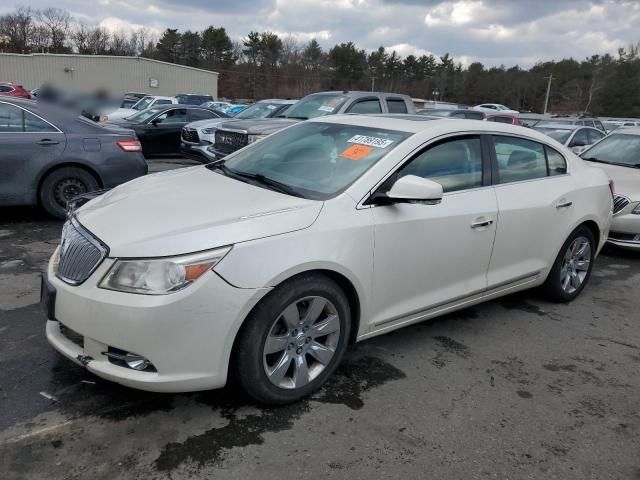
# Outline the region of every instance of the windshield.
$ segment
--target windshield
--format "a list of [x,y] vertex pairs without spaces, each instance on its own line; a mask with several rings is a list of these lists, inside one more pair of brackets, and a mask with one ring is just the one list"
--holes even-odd
[[609,135],[586,151],[581,155],[584,160],[591,160],[625,166],[640,168],[640,135],[624,134],[620,133],[614,134]]
[[239,119],[249,119],[266,118],[272,116],[273,112],[280,108],[283,104],[271,103],[257,103],[248,107],[237,114],[234,118]]
[[167,107],[161,106],[159,107],[153,107],[135,114],[127,118],[127,120],[133,123],[141,123],[147,120],[158,113],[164,110]]
[[358,178],[369,168],[411,135],[410,133],[348,125],[311,122],[299,124],[276,133],[243,149],[229,157],[224,165],[230,175],[258,176],[283,185],[300,196],[307,198],[322,200],[332,197],[343,190]]
[[337,113],[338,109],[347,101],[347,96],[339,94],[319,94],[307,96],[288,109],[284,116],[285,118],[309,119]]
[[149,106],[153,101],[153,97],[148,96],[150,97],[144,97],[135,104],[133,105],[132,109],[140,111],[147,109]]
[[547,135],[560,143],[565,144],[572,132],[572,130],[562,129],[555,129],[552,127],[534,127],[534,129],[543,133]]

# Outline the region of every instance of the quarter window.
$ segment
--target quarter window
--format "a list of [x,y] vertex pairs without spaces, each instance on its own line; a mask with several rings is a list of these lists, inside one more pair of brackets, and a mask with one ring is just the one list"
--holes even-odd
[[542,178],[547,176],[547,168],[544,148],[542,144],[521,138],[502,136],[493,136],[500,183],[507,183]]
[[566,174],[567,172],[567,166],[566,161],[560,153],[553,149],[545,145],[545,150],[547,158],[548,168],[549,175],[552,176]]
[[480,137],[466,137],[444,142],[432,147],[421,153],[399,171],[398,178],[408,175],[414,175],[440,183],[443,187],[444,192],[449,192],[469,189],[482,186],[482,151]]
[[360,101],[351,106],[348,112],[351,113],[367,114],[376,113],[381,113],[382,111],[380,103],[378,99],[369,99]]

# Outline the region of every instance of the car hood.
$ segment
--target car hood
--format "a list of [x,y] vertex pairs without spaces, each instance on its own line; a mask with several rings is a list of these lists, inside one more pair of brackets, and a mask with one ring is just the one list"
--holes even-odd
[[302,122],[300,121],[302,120],[282,118],[270,118],[266,119],[258,119],[236,120],[227,121],[218,125],[218,129],[239,130],[247,131],[248,134],[265,135],[271,134],[291,125]]
[[216,118],[212,119],[208,119],[192,122],[186,125],[186,127],[191,128],[197,129],[208,128],[216,126],[224,122],[230,120],[227,118]]
[[111,257],[158,257],[191,253],[308,228],[320,213],[323,203],[291,196],[245,183],[225,176],[201,166],[197,166],[148,175],[124,184],[85,204],[76,213],[78,221],[109,247]]
[[604,170],[614,182],[615,193],[623,195],[634,201],[640,201],[640,169],[607,164],[596,162],[589,162],[585,160],[590,165]]

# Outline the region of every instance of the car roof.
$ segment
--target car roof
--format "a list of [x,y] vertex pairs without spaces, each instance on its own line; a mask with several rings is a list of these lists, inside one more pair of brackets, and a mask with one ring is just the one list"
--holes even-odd
[[580,128],[588,128],[595,129],[594,127],[582,125],[568,124],[556,124],[552,122],[544,122],[540,122],[532,128],[546,128],[558,130],[576,130]]
[[375,96],[401,97],[408,98],[408,95],[390,92],[380,92],[358,91],[349,91],[345,90],[341,91],[337,90],[335,91],[330,91],[316,92],[306,96],[325,95],[344,95],[352,97]]
[[622,127],[617,129],[611,134],[621,134],[636,135],[640,135],[640,127]]
[[316,122],[351,125],[400,131],[411,133],[427,133],[432,136],[458,132],[462,133],[483,132],[501,134],[515,134],[531,138],[544,143],[550,143],[549,137],[543,133],[529,128],[496,122],[482,122],[470,119],[457,119],[438,117],[428,117],[423,115],[383,114],[362,115],[352,114],[330,115],[309,119],[305,122]]
[[294,104],[299,100],[295,99],[264,99],[257,102],[256,103],[265,103],[284,104]]

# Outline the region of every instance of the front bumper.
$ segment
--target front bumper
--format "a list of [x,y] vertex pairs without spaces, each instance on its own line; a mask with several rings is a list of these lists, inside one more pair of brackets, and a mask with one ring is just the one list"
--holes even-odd
[[183,156],[202,162],[208,163],[216,160],[216,156],[207,150],[208,145],[185,143],[187,142],[182,141],[180,147],[180,152]]
[[[611,244],[621,248],[640,251],[640,215],[629,213],[623,213],[614,216],[607,241]],[[635,207],[635,203],[628,208],[632,211]]]
[[[100,289],[97,285],[113,263],[113,259],[106,259],[83,285],[71,286],[56,278],[51,260],[45,278],[56,291],[53,319],[47,320],[46,335],[49,343],[62,354],[100,377],[131,387],[155,392],[179,392],[203,390],[221,387],[226,383],[229,360],[234,339],[244,319],[256,303],[267,293],[269,289],[242,289],[233,287],[212,271],[207,273],[193,285],[173,294],[156,296],[131,294]],[[112,363],[105,354],[110,347],[144,356],[152,362],[157,372],[138,371]],[[60,329],[61,324],[82,336],[81,344],[72,342]]]

